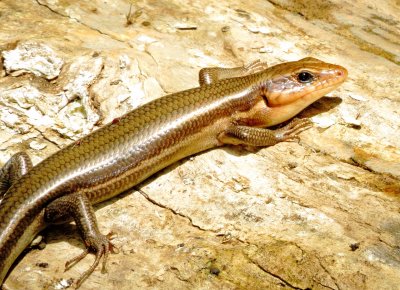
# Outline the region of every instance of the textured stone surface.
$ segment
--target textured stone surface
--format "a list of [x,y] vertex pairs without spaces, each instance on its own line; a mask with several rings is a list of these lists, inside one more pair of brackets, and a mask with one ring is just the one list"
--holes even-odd
[[[301,114],[312,118],[316,126],[302,134],[300,143],[284,143],[252,153],[229,147],[209,151],[184,160],[166,169],[128,193],[99,205],[96,212],[102,233],[114,232],[119,253],[109,257],[108,274],[102,274],[98,268],[80,289],[294,289],[400,289],[400,82],[400,7],[398,1],[261,1],[154,1],[111,1],[5,0],[0,2],[0,46],[2,58],[0,65],[0,164],[4,164],[13,153],[26,149],[35,163],[99,126],[143,103],[166,94],[196,86],[198,69],[208,66],[236,66],[257,59],[273,64],[312,56],[345,66],[349,71],[349,80],[329,97],[322,99]],[[5,283],[5,289],[62,289],[89,267],[94,257],[88,257],[69,271],[64,273],[64,263],[82,251],[83,243],[72,224],[48,228],[45,232],[46,249],[31,250],[17,263]]]

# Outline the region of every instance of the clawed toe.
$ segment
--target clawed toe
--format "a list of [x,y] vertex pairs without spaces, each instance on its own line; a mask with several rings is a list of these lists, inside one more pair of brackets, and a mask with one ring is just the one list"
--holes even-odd
[[247,71],[247,74],[251,74],[259,72],[268,68],[268,66],[266,62],[262,62],[258,59],[250,63],[243,68]]
[[113,237],[113,233],[109,233],[106,237],[105,235],[97,236],[89,241],[87,243],[88,248],[84,250],[81,254],[74,258],[68,261],[65,265],[65,272],[71,268],[83,259],[89,252],[89,248],[95,252],[95,260],[88,270],[85,271],[76,282],[75,285],[76,288],[79,288],[82,284],[93,272],[100,263],[101,258],[103,258],[102,267],[101,273],[106,273],[107,271],[106,266],[108,257],[110,252],[114,253],[117,252],[115,247],[110,241]]
[[300,138],[298,136],[300,133],[312,127],[312,122],[308,119],[299,119],[297,118],[292,120],[289,124],[280,129],[279,130],[282,137],[282,141],[294,141],[299,142]]

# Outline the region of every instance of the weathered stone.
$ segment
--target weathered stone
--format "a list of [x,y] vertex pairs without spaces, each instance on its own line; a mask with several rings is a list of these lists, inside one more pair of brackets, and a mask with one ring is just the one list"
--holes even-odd
[[[349,71],[349,80],[329,97],[322,99],[300,114],[311,118],[317,125],[302,134],[300,143],[283,143],[252,153],[231,147],[208,151],[175,164],[128,192],[97,207],[96,213],[102,233],[113,231],[116,235],[113,242],[121,251],[109,257],[107,275],[97,269],[83,285],[83,289],[163,289],[399,289],[400,263],[400,86],[399,3],[393,0],[376,2],[370,1],[237,1],[164,1],[103,1],[5,0],[0,2],[0,47],[3,56],[0,66],[0,163],[4,164],[13,153],[26,149],[36,163],[69,143],[141,104],[159,96],[196,86],[198,69],[208,66],[237,66],[259,58],[271,65],[310,56],[345,66]],[[30,250],[16,265],[5,282],[7,289],[65,288],[91,265],[93,258],[87,258],[65,273],[64,263],[81,252],[84,246],[73,224],[49,228],[45,233],[47,244],[44,250]]]

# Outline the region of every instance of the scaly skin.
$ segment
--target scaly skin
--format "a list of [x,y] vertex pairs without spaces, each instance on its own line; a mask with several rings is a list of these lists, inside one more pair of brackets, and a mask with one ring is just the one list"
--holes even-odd
[[[274,131],[263,128],[287,121],[312,103],[341,84],[347,77],[347,69],[311,58],[307,58],[294,62],[285,63],[264,69],[266,65],[255,63],[242,69],[236,68],[231,75],[225,68],[218,77],[218,70],[211,69],[211,77],[199,75],[203,86],[169,95],[150,102],[130,112],[102,128],[57,152],[29,170],[20,174],[7,184],[6,180],[10,175],[11,162],[0,171],[0,188],[6,193],[0,205],[0,284],[2,284],[12,264],[40,230],[50,223],[67,221],[74,218],[88,248],[96,251],[96,261],[77,283],[77,287],[94,270],[103,255],[105,261],[111,246],[107,238],[99,233],[91,205],[110,198],[132,187],[161,169],[185,157],[204,150],[226,144],[242,144],[252,146],[266,146],[297,138],[297,134],[308,126],[307,121],[295,121],[283,128]],[[85,256],[86,252],[68,263],[68,267]],[[313,79],[308,80],[304,72],[311,74]],[[236,77],[219,80],[217,79],[232,76]]]

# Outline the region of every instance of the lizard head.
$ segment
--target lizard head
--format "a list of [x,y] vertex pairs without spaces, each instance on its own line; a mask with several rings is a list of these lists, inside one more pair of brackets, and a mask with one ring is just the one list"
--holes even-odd
[[268,73],[267,80],[263,85],[264,99],[268,108],[268,119],[271,120],[264,125],[270,126],[280,123],[289,119],[323,96],[336,88],[346,80],[348,72],[344,67],[324,62],[314,58],[309,57],[297,61],[280,64],[269,68],[264,72]]
[[265,92],[269,107],[273,107],[285,105],[292,103],[300,99],[308,100],[313,102],[334,89],[344,82],[347,77],[347,70],[341,66],[323,62],[314,58],[308,57],[294,62],[290,62],[274,66],[273,74],[270,78]]

